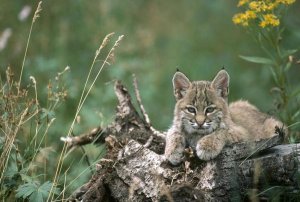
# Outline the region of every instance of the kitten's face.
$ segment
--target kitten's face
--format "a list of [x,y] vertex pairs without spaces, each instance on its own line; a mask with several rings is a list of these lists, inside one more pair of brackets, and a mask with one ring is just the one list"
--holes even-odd
[[[181,73],[176,73],[173,80],[175,95],[177,99],[177,102],[175,110],[175,114],[181,123],[182,129],[189,134],[194,133],[205,135],[211,133],[219,128],[224,128],[224,117],[227,116],[228,111],[227,102],[226,102],[228,91],[227,92],[229,78],[227,73],[223,70],[221,70],[225,72],[220,76],[223,78],[218,78],[219,73],[216,78],[212,82],[204,81],[199,81],[189,82],[185,76]],[[226,85],[226,87],[217,85],[222,84]]]

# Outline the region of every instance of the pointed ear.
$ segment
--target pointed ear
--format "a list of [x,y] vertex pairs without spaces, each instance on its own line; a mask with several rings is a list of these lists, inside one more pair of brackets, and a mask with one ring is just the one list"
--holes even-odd
[[191,84],[191,83],[187,77],[182,73],[180,72],[176,72],[173,77],[173,84],[174,94],[177,100],[181,99],[186,93],[186,91],[189,87]]
[[228,100],[227,99],[229,92],[229,82],[230,78],[228,74],[225,70],[220,70],[222,71],[219,71],[215,78],[213,80],[211,84],[214,89],[216,90],[218,95],[226,100]]

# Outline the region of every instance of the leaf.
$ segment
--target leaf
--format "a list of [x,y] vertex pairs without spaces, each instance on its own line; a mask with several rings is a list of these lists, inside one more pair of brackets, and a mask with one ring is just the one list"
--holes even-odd
[[[37,183],[30,182],[22,185],[17,189],[17,192],[16,197],[25,199],[29,197],[29,201],[32,202],[40,201],[38,202],[46,201],[50,192],[51,188],[53,183],[52,183],[49,181],[46,182],[40,186],[37,185]],[[54,194],[58,194],[58,189],[53,189],[55,190],[52,190]]]
[[300,88],[296,88],[292,93],[291,97],[295,97],[299,95],[300,93]]
[[32,202],[42,202],[47,200],[47,197],[44,201],[43,198],[43,196],[41,192],[35,192],[29,197],[29,201]]
[[44,119],[47,115],[48,110],[44,108],[42,108],[41,112],[40,119]]
[[276,85],[280,85],[279,84],[276,72],[274,70],[271,66],[270,68],[269,68],[272,74],[274,81],[276,84]]
[[47,117],[49,119],[51,119],[55,117],[55,115],[54,111],[46,109],[47,108],[42,108],[41,112],[40,119],[43,119]]
[[32,178],[32,177],[22,173],[21,171],[20,174],[20,175],[23,182],[32,183],[34,182]]
[[292,55],[298,51],[297,49],[291,49],[289,50],[283,50],[282,52],[282,56],[283,58],[288,56]]
[[[49,181],[48,181],[46,182],[42,185],[40,186],[38,190],[44,200],[47,200],[49,194],[52,186],[54,184]],[[58,189],[54,189],[52,190],[54,194],[58,194]]]
[[2,116],[3,121],[6,122],[8,120],[8,116],[9,116],[7,112],[4,112],[4,114]]
[[49,181],[46,182],[42,185],[41,185],[39,189],[40,189],[41,192],[45,194],[46,192],[48,194],[50,192],[52,185],[53,184]]
[[292,64],[292,62],[290,60],[285,66],[284,71],[288,71],[290,68]]
[[273,61],[270,59],[262,57],[248,56],[244,56],[240,55],[238,56],[246,61],[254,63],[262,64],[273,65],[275,64],[274,61]]
[[292,120],[295,120],[300,114],[300,110],[299,110],[295,112],[292,117]]
[[272,87],[270,90],[271,93],[278,93],[278,94],[282,93],[282,90],[280,88],[276,87]]
[[11,161],[11,163],[10,161],[7,168],[4,172],[4,176],[7,178],[12,178],[16,175],[18,174],[18,169],[17,165],[15,161]]
[[31,195],[31,194],[37,190],[37,185],[35,183],[31,182],[30,183],[26,183],[22,185],[20,185],[18,189],[15,191],[17,192],[16,197],[18,198],[22,198],[24,199]]

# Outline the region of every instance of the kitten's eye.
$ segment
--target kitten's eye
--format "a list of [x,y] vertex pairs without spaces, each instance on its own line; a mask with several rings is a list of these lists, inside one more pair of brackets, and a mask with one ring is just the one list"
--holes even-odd
[[193,107],[188,107],[186,108],[188,112],[195,114],[196,114],[196,109]]
[[206,115],[207,113],[211,113],[216,109],[214,107],[207,107],[205,111]]

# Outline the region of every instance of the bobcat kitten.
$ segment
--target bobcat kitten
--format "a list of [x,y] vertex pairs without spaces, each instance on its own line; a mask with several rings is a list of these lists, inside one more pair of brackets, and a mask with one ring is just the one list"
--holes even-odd
[[177,102],[175,106],[173,123],[167,134],[166,139],[165,156],[171,164],[175,165],[181,163],[184,157],[184,151],[186,147],[191,147],[196,153],[200,160],[209,160],[214,158],[220,153],[224,146],[232,143],[246,141],[253,141],[265,138],[269,138],[276,135],[275,131],[275,127],[284,125],[279,121],[261,112],[254,106],[245,101],[239,101],[231,103],[229,107],[227,102],[229,81],[229,75],[225,70],[221,70],[212,81],[190,81],[182,72],[176,72],[173,79],[174,94]]

